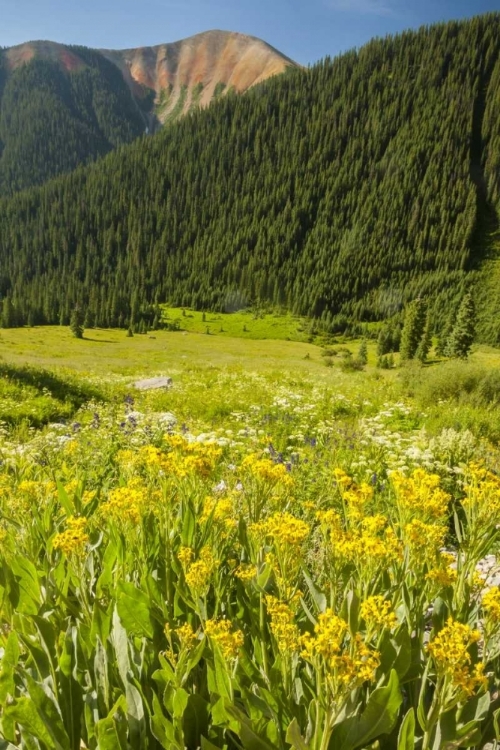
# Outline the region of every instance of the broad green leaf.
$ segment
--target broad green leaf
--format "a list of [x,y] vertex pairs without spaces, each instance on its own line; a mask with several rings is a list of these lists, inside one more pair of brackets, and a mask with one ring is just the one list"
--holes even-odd
[[220,750],[220,748],[209,741],[206,737],[202,736],[201,739],[201,750]]
[[401,725],[398,736],[398,741],[397,750],[414,750],[415,744],[415,717],[414,710],[412,707],[406,714]]
[[213,665],[208,662],[208,676],[209,690],[219,696],[229,699],[231,698],[231,681],[227,670],[225,661],[222,656],[220,649],[217,643],[212,643]]
[[121,582],[118,585],[117,610],[122,624],[128,635],[135,635],[152,639],[154,634],[150,613],[149,597],[131,583]]
[[19,659],[20,652],[18,638],[15,631],[11,631],[5,644],[4,653],[0,663],[1,664],[0,679],[0,706],[4,704],[9,695],[13,697],[15,693],[14,671]]
[[59,750],[60,746],[56,744],[53,738],[48,730],[44,721],[41,717],[33,701],[27,697],[21,697],[13,705],[7,706],[4,710],[4,717],[13,720],[34,737],[44,743],[49,750]]
[[153,692],[153,714],[151,717],[151,730],[153,735],[161,745],[161,747],[170,750],[183,750],[183,748],[179,748],[175,741],[175,734],[173,724],[164,716],[161,705],[156,694]]
[[189,694],[182,688],[178,688],[175,692],[173,699],[173,717],[177,719],[182,717],[187,706]]
[[183,719],[183,725],[184,739],[186,746],[196,748],[202,746],[202,739],[203,735],[208,734],[209,727],[210,705],[199,693],[194,693],[189,696]]
[[32,562],[25,557],[15,557],[11,563],[11,573],[14,578],[18,589],[17,596],[17,601],[12,601],[13,605],[19,613],[30,615],[37,615],[41,602],[41,592],[39,584],[37,571]]
[[238,725],[237,734],[245,750],[274,750],[276,749],[263,738],[258,735],[254,729],[250,720],[245,714],[233,705],[226,705],[226,711],[229,716],[234,718]]
[[71,744],[65,728],[60,710],[49,696],[43,686],[34,680],[30,675],[25,673],[25,677],[29,695],[32,701],[52,738],[57,749],[66,750],[70,750]]
[[316,587],[312,579],[305,570],[302,570],[303,576],[312,598],[316,605],[318,613],[324,613],[326,609],[327,605],[327,599],[325,595]]
[[182,546],[193,547],[194,536],[197,524],[196,516],[190,503],[186,503],[184,506],[182,530],[181,534]]
[[296,718],[295,717],[288,727],[286,735],[286,741],[291,744],[292,750],[308,750],[308,746],[301,735],[299,726]]
[[329,745],[329,750],[352,750],[367,745],[381,735],[390,733],[396,723],[402,699],[396,672],[392,669],[388,684],[384,687],[376,688],[371,694],[365,709],[361,714],[346,719],[339,724],[335,726]]

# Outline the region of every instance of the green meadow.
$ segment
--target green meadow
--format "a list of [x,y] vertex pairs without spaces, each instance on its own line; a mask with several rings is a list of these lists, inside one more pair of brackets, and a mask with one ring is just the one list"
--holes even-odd
[[[211,315],[169,310],[167,321],[179,320],[184,329],[129,336],[124,331],[91,329],[80,340],[61,327],[3,329],[0,338],[0,748],[48,750],[337,750],[437,750],[446,747],[480,747],[500,741],[497,692],[500,681],[500,568],[497,564],[500,503],[500,358],[496,350],[478,346],[467,361],[437,360],[379,370],[375,340],[367,341],[367,364],[353,367],[362,341],[321,339],[302,322],[287,316]],[[168,374],[174,383],[168,390],[141,392],[133,387],[136,379]]]

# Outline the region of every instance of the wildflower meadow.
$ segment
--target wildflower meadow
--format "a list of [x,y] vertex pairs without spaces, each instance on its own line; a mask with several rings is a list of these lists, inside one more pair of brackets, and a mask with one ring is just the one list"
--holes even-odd
[[481,435],[452,425],[428,432],[423,411],[410,398],[387,399],[387,384],[344,378],[342,384],[301,375],[206,369],[184,374],[163,394],[136,394],[126,376],[107,380],[108,399],[88,399],[71,417],[22,431],[5,425],[0,436],[0,746],[1,750],[133,750],[137,749],[204,750],[354,750],[358,748],[430,749],[493,746],[500,737],[500,571],[495,564],[499,538],[500,492],[497,448]]

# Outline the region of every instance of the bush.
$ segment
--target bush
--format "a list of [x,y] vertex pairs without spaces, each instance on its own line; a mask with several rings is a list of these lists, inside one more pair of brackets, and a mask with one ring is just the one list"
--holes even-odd
[[461,403],[468,403],[479,406],[486,406],[500,402],[500,369],[487,369],[483,366],[461,361],[450,361],[436,367],[424,368],[416,363],[410,363],[402,368],[400,377],[403,388],[407,395],[414,396],[423,404],[434,404],[441,401],[457,401]]

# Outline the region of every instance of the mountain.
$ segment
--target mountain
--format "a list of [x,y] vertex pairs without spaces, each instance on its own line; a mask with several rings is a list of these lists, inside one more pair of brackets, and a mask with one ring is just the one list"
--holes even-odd
[[10,194],[26,187],[39,184],[54,176],[94,160],[120,145],[127,144],[145,132],[154,132],[162,123],[171,123],[193,109],[204,106],[229,92],[242,92],[271,76],[282,72],[296,64],[257,38],[228,32],[212,31],[172,44],[122,51],[96,50],[62,45],[50,42],[32,42],[0,51],[0,194]]
[[209,31],[172,44],[119,51],[99,50],[102,54],[120,69],[134,96],[140,100],[145,91],[155,93],[154,114],[161,123],[174,121],[196,107],[203,107],[231,90],[241,93],[272,76],[283,73],[288,67],[296,67],[295,63],[261,40],[247,35],[218,31]]
[[227,97],[149,138],[116,151],[91,166],[0,202],[0,292],[8,322],[66,322],[75,303],[86,310],[88,324],[125,325],[149,314],[147,306],[159,301],[205,309],[227,309],[259,299],[317,318],[328,331],[343,331],[349,322],[380,320],[398,314],[411,298],[428,297],[439,330],[467,288],[482,288],[481,333],[484,340],[500,343],[500,262],[497,268],[500,204],[500,14],[491,14],[466,21],[439,25],[371,42],[361,49],[267,81],[240,97]]

